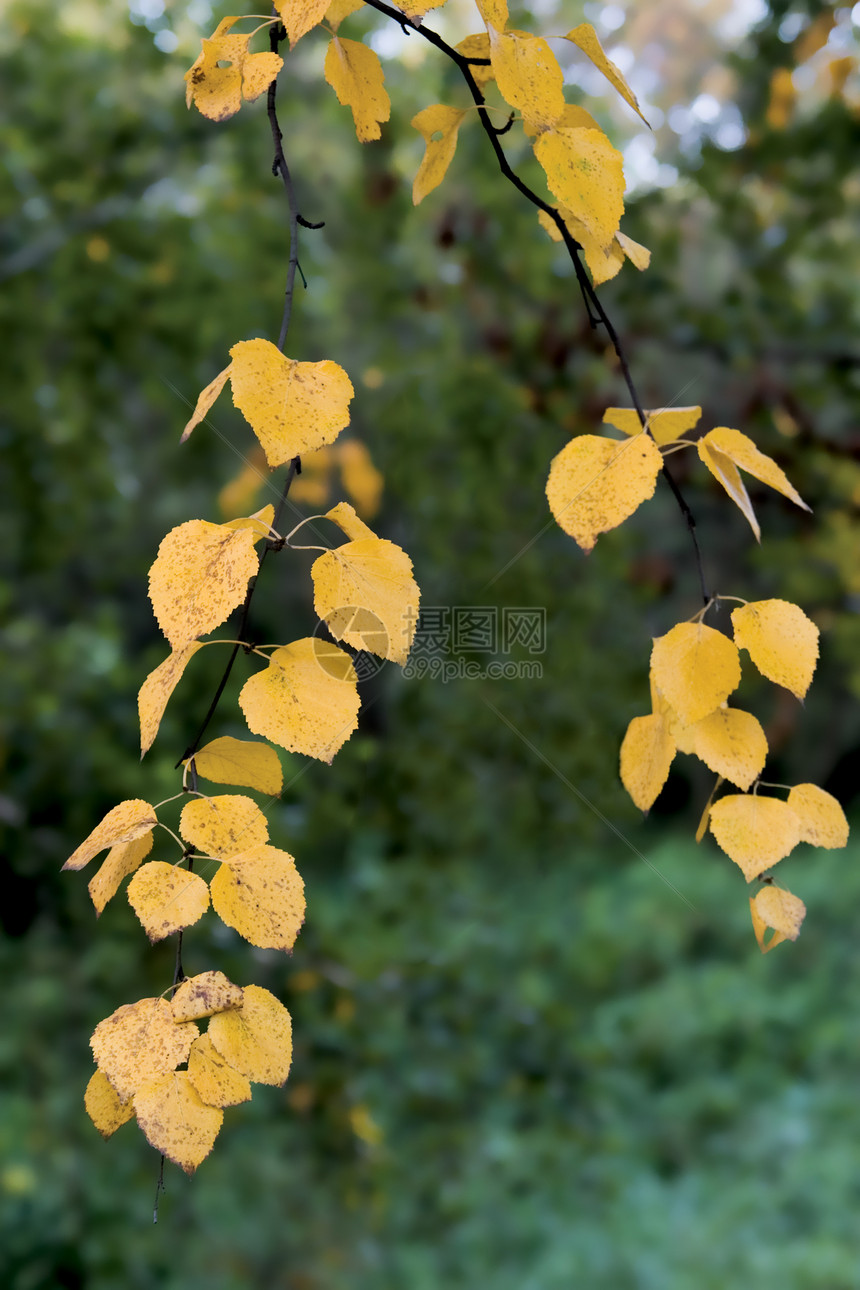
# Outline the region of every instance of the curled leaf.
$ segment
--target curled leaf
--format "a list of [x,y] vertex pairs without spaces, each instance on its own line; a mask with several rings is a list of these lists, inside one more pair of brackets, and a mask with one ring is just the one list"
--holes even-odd
[[135,840],[151,832],[158,822],[153,805],[139,799],[131,799],[121,803],[112,809],[73,853],[63,866],[63,870],[79,870],[102,850]]
[[[764,954],[786,939],[793,941],[797,939],[807,910],[803,902],[791,893],[774,885],[767,884],[749,901],[754,931],[758,944]],[[774,934],[766,944],[765,933],[768,928],[774,929]]]

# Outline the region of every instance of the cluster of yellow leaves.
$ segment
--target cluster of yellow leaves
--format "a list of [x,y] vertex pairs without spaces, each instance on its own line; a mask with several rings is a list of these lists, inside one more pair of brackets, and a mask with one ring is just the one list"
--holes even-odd
[[[269,991],[254,985],[239,988],[218,971],[208,971],[180,983],[170,1003],[162,998],[148,998],[123,1006],[96,1027],[90,1042],[97,1066],[85,1094],[86,1109],[97,1130],[107,1139],[125,1122],[135,1117],[148,1142],[191,1175],[211,1150],[223,1121],[223,1109],[251,1099],[251,1082],[282,1086],[288,1076],[292,1057],[291,1019],[287,1010]],[[209,1018],[205,1033],[195,1023]]]
[[[603,420],[629,437],[622,441],[589,434],[576,436],[552,461],[546,490],[551,511],[557,522],[587,552],[592,550],[599,535],[618,526],[653,494],[662,465],[661,451],[684,441],[682,437],[698,423],[702,409],[697,406],[645,411],[645,426],[635,408],[607,408]],[[760,452],[748,436],[728,427],[717,427],[697,441],[698,455],[748,520],[758,541],[761,533],[739,471],[744,470],[806,510],[810,510],[779,467],[770,457]]]

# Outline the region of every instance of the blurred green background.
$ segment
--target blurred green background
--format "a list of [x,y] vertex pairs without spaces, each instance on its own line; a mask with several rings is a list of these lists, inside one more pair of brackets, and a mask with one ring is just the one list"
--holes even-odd
[[[287,352],[342,362],[357,387],[351,435],[366,445],[386,485],[374,527],[410,551],[427,606],[542,606],[548,626],[541,678],[449,681],[379,673],[360,729],[329,768],[283,757],[294,783],[269,813],[274,841],[294,852],[308,889],[308,921],[291,957],[252,950],[209,917],[186,938],[186,971],[216,967],[274,990],[293,1011],[297,1050],[289,1083],[229,1112],[214,1152],[191,1181],[170,1167],[157,1228],[150,1224],[158,1160],[133,1125],[103,1144],[83,1111],[91,1029],[121,1003],[162,991],[172,978],[172,945],[150,949],[125,900],[115,899],[96,926],[83,875],[58,873],[64,859],[108,808],[128,796],[156,801],[176,791],[174,764],[200,720],[221,665],[204,650],[173,697],[154,750],[139,765],[136,689],[166,652],[146,600],[146,574],[163,533],[192,516],[220,520],[219,492],[241,475],[252,436],[226,399],[180,451],[187,409],[238,338],[277,334],[287,253],[286,221],[262,101],[219,127],[184,109],[182,74],[226,8],[184,3],[26,0],[3,9],[2,448],[2,894],[4,1023],[0,1037],[0,1283],[11,1290],[112,1286],[308,1290],[316,1287],[679,1288],[757,1284],[836,1289],[860,1286],[856,852],[796,852],[779,872],[810,909],[801,940],[762,959],[751,936],[743,876],[710,842],[692,842],[711,778],[683,757],[645,824],[617,783],[617,748],[628,720],[646,709],[649,640],[698,607],[687,534],[665,490],[586,558],[548,519],[543,487],[551,457],[625,395],[603,337],[590,333],[568,265],[494,167],[479,129],[465,127],[446,184],[414,211],[409,189],[423,146],[408,121],[429,102],[466,102],[453,74],[421,41],[366,13],[347,20],[343,35],[369,38],[383,58],[394,111],[380,143],[362,147],[321,75],[324,37],[306,36],[281,76],[282,125],[304,215],[326,226],[301,238],[303,273]],[[652,134],[567,50],[569,98],[586,103],[623,150],[631,191],[623,228],[654,252],[644,276],[629,266],[600,293],[626,340],[646,406],[701,402],[704,426],[737,425],[779,461],[815,512],[812,518],[756,488],[762,547],[689,452],[671,459],[697,517],[711,586],[725,594],[796,598],[822,627],[822,660],[805,706],[746,674],[740,695],[768,730],[770,780],[816,780],[856,809],[860,752],[860,568],[858,8],[759,0],[594,4],[542,2],[513,23],[555,34],[592,20],[644,103]],[[269,561],[253,617],[257,640],[291,639],[312,629],[307,552]],[[427,22],[456,41],[478,25],[454,0]],[[235,701],[244,661],[212,733],[243,733]],[[513,137],[511,156],[535,174]]]

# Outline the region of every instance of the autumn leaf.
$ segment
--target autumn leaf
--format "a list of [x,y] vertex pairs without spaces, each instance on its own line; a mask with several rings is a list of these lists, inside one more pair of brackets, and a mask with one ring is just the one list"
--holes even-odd
[[776,798],[756,795],[726,795],[711,806],[709,826],[719,846],[741,869],[747,881],[751,881],[789,854],[800,840],[801,828],[799,817],[786,803]]
[[[648,429],[658,446],[662,447],[681,438],[683,434],[695,427],[701,416],[702,410],[700,406],[686,406],[645,411]],[[640,433],[642,427],[638,412],[634,409],[610,407],[604,413],[603,421],[630,436]]]
[[63,870],[80,870],[100,851],[120,844],[130,842],[151,832],[158,822],[153,805],[139,799],[131,799],[121,803],[112,809],[72,854],[63,866]]
[[333,88],[340,103],[349,106],[352,111],[357,137],[361,143],[381,138],[380,123],[388,121],[390,114],[390,99],[384,87],[384,75],[380,60],[376,52],[364,44],[336,36],[331,41],[326,52],[324,68],[325,79]]
[[329,762],[356,727],[360,705],[354,668],[348,655],[330,643],[316,638],[305,638],[276,649],[271,655],[269,665],[248,680],[240,693],[239,702],[250,730],[293,752],[297,752]]
[[788,689],[802,701],[811,683],[818,657],[819,629],[797,605],[780,599],[771,599],[747,604],[731,612],[735,641],[739,649],[746,649],[759,672],[771,681]]
[[760,528],[751,501],[739,472],[733,461],[726,455],[707,443],[706,438],[697,442],[698,454],[709,470],[722,486],[750,524],[757,541],[760,541]]
[[625,788],[636,806],[641,810],[648,811],[665,785],[676,750],[675,743],[670,732],[668,723],[663,715],[653,713],[647,716],[633,718],[629,724],[621,747],[620,758],[620,775]]
[[201,1100],[208,1105],[219,1107],[237,1105],[250,1100],[252,1095],[251,1085],[246,1076],[233,1069],[215,1049],[208,1034],[199,1036],[192,1045],[188,1060],[188,1073],[190,1081]]
[[247,529],[253,533],[255,543],[270,536],[275,510],[274,505],[268,504],[252,515],[226,521],[223,527],[235,530]]
[[505,101],[536,128],[546,128],[559,120],[565,108],[562,71],[547,41],[543,38],[518,30],[499,31],[493,26],[489,26],[489,38],[492,70],[500,93]]
[[507,0],[475,0],[482,18],[489,27],[493,27],[498,33],[506,30],[508,19],[508,11]]
[[236,343],[229,351],[233,360],[230,376],[234,403],[249,423],[264,449],[269,464],[273,469],[304,453],[315,450],[333,441],[349,422],[349,403],[354,394],[353,386],[342,367],[330,360],[314,363],[301,362],[287,358],[268,340],[255,339]]
[[107,903],[116,893],[124,878],[137,870],[152,849],[153,843],[152,833],[149,832],[129,842],[119,844],[111,848],[102,864],[88,885],[88,890],[98,917],[102,913]]
[[209,970],[192,977],[184,979],[174,992],[171,1004],[174,1020],[178,1023],[200,1019],[243,1005],[243,989],[235,985],[220,971]]
[[325,513],[325,517],[337,524],[351,541],[357,541],[365,539],[372,539],[376,537],[373,531],[363,520],[359,518],[353,506],[345,502],[340,502]]
[[304,886],[292,856],[272,846],[261,845],[221,866],[210,885],[213,908],[224,923],[236,931],[251,944],[260,948],[291,950],[305,917]]
[[283,786],[283,773],[279,757],[275,750],[268,745],[257,741],[240,740],[229,736],[222,736],[208,743],[183,764],[187,766],[192,760],[199,776],[213,782],[251,788],[271,796],[279,795]]
[[618,92],[640,117],[647,126],[649,124],[642,113],[637,100],[618,67],[606,55],[594,28],[588,23],[582,23],[568,32],[564,38],[570,41],[585,53],[594,65],[610,82]]
[[345,18],[349,16],[363,6],[364,0],[331,0],[325,14],[325,22],[336,32]]
[[134,1108],[140,1127],[151,1147],[178,1165],[188,1174],[192,1174],[211,1151],[223,1121],[223,1110],[202,1102],[187,1071],[173,1072],[147,1082],[134,1095]]
[[169,1002],[159,998],[147,998],[130,1005],[123,1005],[97,1026],[89,1042],[97,1063],[122,1100],[128,1099],[145,1082],[168,1072],[187,1060],[192,1041],[200,1033],[193,1023],[176,1024]]
[[85,1093],[85,1108],[92,1122],[103,1138],[107,1139],[123,1124],[134,1118],[134,1106],[130,1098],[123,1102],[103,1072],[97,1069],[89,1080]]
[[128,899],[152,944],[199,921],[209,904],[209,890],[202,878],[186,869],[154,860],[142,866],[137,872],[128,887]]
[[839,849],[848,844],[849,826],[841,806],[835,797],[814,784],[806,783],[792,787],[786,804],[797,814],[800,821],[800,840],[825,849]]
[[255,985],[244,987],[244,1003],[241,1009],[218,1014],[210,1020],[208,1034],[214,1047],[229,1065],[253,1082],[279,1086],[284,1084],[289,1073],[292,1055],[292,1035],[290,1014],[271,992]]
[[184,444],[198,424],[203,421],[224,387],[231,373],[231,365],[227,366],[203,390],[199,395],[191,417],[184,428],[179,442]]
[[733,642],[719,632],[701,623],[681,623],[654,641],[651,658],[651,669],[657,686],[686,727],[715,711],[740,684],[741,672],[738,650]]
[[[760,530],[745,488],[738,474],[738,468],[743,470],[782,494],[806,511],[810,509],[793,487],[782,470],[771,458],[760,452],[751,439],[737,430],[725,427],[716,427],[698,441],[697,448],[701,459],[721,484],[748,520],[758,540],[760,540]],[[727,461],[732,469],[727,468]]]
[[183,839],[205,854],[224,860],[232,859],[267,841],[269,835],[265,816],[253,800],[243,795],[221,795],[210,798],[199,797],[186,804],[180,816],[179,831]]
[[768,751],[767,739],[759,722],[751,713],[722,706],[686,729],[685,734],[691,743],[681,751],[689,751],[698,757],[707,767],[741,789],[748,790],[764,769]]
[[[456,52],[468,59],[483,59],[490,60],[490,44],[488,31],[468,35],[455,46]],[[494,74],[491,63],[487,64],[470,64],[469,70],[478,87],[482,91],[489,82],[493,80]],[[503,26],[496,29],[503,30]]]
[[[749,901],[754,931],[761,953],[766,953],[786,939],[793,941],[797,939],[806,913],[806,908],[803,902],[791,893],[772,884],[767,884]],[[774,934],[766,945],[764,939],[765,933],[768,928],[774,929]]]
[[653,441],[643,433],[639,438],[622,443],[602,436],[582,435],[575,437],[552,461],[546,492],[552,513],[562,529],[576,540],[585,552],[592,550],[600,534],[616,527],[631,515],[641,503],[653,495],[663,459]]
[[175,652],[183,651],[191,642],[222,624],[244,599],[249,581],[258,571],[258,558],[254,550],[254,533],[247,529],[235,529],[201,520],[192,520],[172,529],[161,542],[157,557],[149,572],[149,594],[159,626]]
[[615,237],[624,208],[623,199],[624,189],[623,158],[601,131],[587,128],[565,128],[553,127],[540,134],[534,144],[535,156],[545,173],[549,189],[564,207],[581,222],[600,246],[609,246]]
[[202,40],[202,51],[193,65],[185,74],[187,107],[194,104],[203,115],[214,121],[226,120],[238,111],[243,99],[253,101],[263,92],[283,67],[283,59],[274,52],[249,53],[250,35],[232,35],[228,33],[239,18],[229,17],[221,22],[211,38]]
[[448,0],[399,0],[398,7],[411,20],[419,19],[427,13],[444,5]]
[[181,678],[188,662],[201,647],[200,643],[192,642],[175,651],[147,676],[138,694],[138,705],[141,735],[141,758],[146,754],[155,739],[170,696]]
[[[604,246],[574,214],[565,207],[559,207],[558,211],[571,235],[582,247],[584,258],[595,285],[600,285],[616,276],[627,258],[641,271],[650,265],[650,251],[618,231],[608,246]],[[555,242],[562,242],[562,235],[556,223],[544,210],[537,212],[540,224]],[[642,427],[635,412],[637,429],[632,433],[637,433]]]
[[643,271],[649,267],[651,258],[651,253],[649,249],[638,243],[619,229],[616,233],[616,239],[626,257],[638,270]]
[[[441,183],[455,153],[459,128],[466,114],[464,110],[454,109],[441,104],[436,104],[424,109],[412,118],[411,125],[421,133],[426,145],[425,154],[414,180],[412,192],[414,205],[418,205],[427,195]],[[442,136],[438,140],[433,137],[438,134]]]
[[293,49],[302,36],[318,25],[326,14],[330,0],[275,0],[275,7],[280,16],[290,41],[290,49]]

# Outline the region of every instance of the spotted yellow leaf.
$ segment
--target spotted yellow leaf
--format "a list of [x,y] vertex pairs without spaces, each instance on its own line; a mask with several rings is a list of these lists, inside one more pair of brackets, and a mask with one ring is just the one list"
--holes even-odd
[[193,641],[179,650],[175,650],[156,668],[149,674],[140,689],[138,696],[138,705],[141,735],[141,758],[146,754],[156,737],[166,707],[172,693],[182,676],[188,662],[201,647],[200,643]]
[[269,465],[274,468],[303,453],[315,450],[333,441],[349,421],[349,403],[355,391],[343,367],[330,360],[313,363],[301,362],[287,358],[268,340],[254,339],[236,343],[229,351],[233,360],[230,376],[234,403],[249,423],[264,449]]
[[[749,900],[754,932],[759,946],[764,954],[786,939],[793,941],[797,939],[806,913],[806,908],[803,902],[787,890],[768,884]],[[769,927],[775,932],[766,944],[765,933]]]
[[128,899],[152,944],[199,921],[209,904],[209,890],[202,878],[186,869],[158,861],[153,861],[141,866],[128,886]]
[[283,59],[273,52],[249,53],[251,34],[239,35],[228,34],[238,18],[229,16],[222,21],[210,39],[203,39],[201,54],[185,75],[187,107],[194,104],[203,115],[214,121],[226,120],[238,111],[243,100],[253,101],[265,90],[283,66]]
[[737,470],[743,470],[782,494],[806,511],[811,510],[790,483],[783,471],[771,458],[760,452],[751,439],[739,431],[726,427],[716,427],[696,443],[700,458],[723,487],[748,520],[758,541],[760,538],[760,529],[747,493]]
[[737,647],[748,651],[755,666],[768,679],[788,689],[800,700],[804,698],[812,680],[818,657],[819,629],[797,605],[779,598],[749,603],[732,611],[731,616]]
[[130,1005],[123,1005],[96,1027],[90,1041],[95,1060],[122,1100],[126,1100],[145,1082],[173,1070],[187,1059],[192,1042],[199,1032],[193,1023],[176,1024],[170,1004],[161,998],[147,998]]
[[411,125],[423,135],[426,148],[421,164],[413,182],[413,204],[418,205],[426,195],[440,184],[445,175],[456,150],[458,130],[467,112],[437,104],[424,109],[412,118]]
[[653,713],[647,716],[633,718],[629,724],[621,747],[620,758],[620,775],[625,788],[636,806],[641,810],[648,811],[665,785],[676,750],[666,719],[661,715]]
[[349,16],[363,6],[364,0],[331,0],[325,14],[326,23],[336,32],[345,18]]
[[[490,60],[490,45],[488,31],[468,35],[455,46],[456,51],[468,59],[483,59]],[[491,63],[470,64],[469,70],[476,83],[481,91],[492,80],[494,75]]]
[[563,128],[551,127],[540,134],[533,145],[536,158],[544,171],[549,189],[562,205],[581,222],[600,246],[609,247],[616,235],[623,210],[624,179],[622,157],[602,132],[587,128]]
[[110,849],[107,856],[87,887],[98,917],[100,916],[109,900],[115,895],[124,878],[137,870],[151,850],[153,845],[152,832],[148,833],[129,842],[118,844]]
[[188,1073],[190,1081],[201,1100],[208,1105],[219,1107],[238,1105],[251,1099],[252,1092],[249,1080],[230,1066],[214,1047],[208,1034],[199,1036],[192,1045],[188,1060]]
[[241,1009],[218,1014],[210,1020],[208,1034],[215,1049],[231,1066],[253,1082],[279,1086],[285,1082],[289,1073],[292,1055],[292,1036],[290,1013],[269,991],[254,985],[244,987],[244,1002]]
[[213,908],[225,924],[236,931],[251,944],[261,948],[291,950],[305,916],[304,886],[292,856],[271,846],[261,845],[222,866],[210,883]]
[[223,1121],[223,1111],[202,1101],[193,1084],[188,1070],[173,1072],[152,1080],[140,1087],[134,1097],[134,1108],[140,1127],[151,1147],[178,1165],[188,1174],[192,1174],[211,1151]]
[[[678,439],[696,425],[701,416],[701,406],[686,406],[651,410],[646,410],[648,429],[657,444],[662,447]],[[606,409],[603,419],[604,423],[609,424],[629,435],[637,435],[642,429],[638,413],[635,409],[610,407]]]
[[240,1007],[243,1001],[243,989],[234,984],[220,971],[210,970],[184,980],[175,991],[171,1004],[175,1022],[181,1022],[202,1019],[218,1012]]
[[248,680],[240,693],[239,702],[250,730],[293,752],[297,752],[329,762],[356,727],[360,705],[356,675],[349,656],[337,647],[319,638],[305,638],[274,650],[269,665]]
[[840,849],[848,843],[849,826],[841,806],[835,797],[814,784],[804,783],[793,787],[789,794],[787,804],[799,817],[801,829],[801,840],[814,846],[829,849]]
[[508,9],[507,0],[476,0],[477,6],[482,18],[489,27],[493,27],[497,32],[502,32],[506,29],[508,20]]
[[320,23],[326,14],[330,0],[276,0],[275,6],[286,30],[292,50],[303,35],[310,31]]
[[114,807],[70,856],[63,866],[64,870],[79,870],[101,851],[119,844],[130,842],[151,832],[157,823],[154,806],[140,799],[130,799]]
[[546,488],[550,509],[562,529],[576,540],[585,552],[592,550],[600,534],[616,527],[631,515],[641,503],[653,495],[663,459],[652,439],[644,434],[623,443],[604,437],[591,435],[578,435],[553,459]]
[[685,726],[692,725],[719,707],[740,682],[741,672],[738,650],[732,641],[717,631],[700,623],[681,623],[654,641],[651,658],[651,669],[656,684]]
[[89,1080],[85,1094],[85,1107],[92,1122],[103,1138],[107,1139],[122,1125],[134,1117],[134,1106],[130,1098],[123,1102],[102,1071],[97,1069]]
[[689,739],[689,747],[682,750],[692,752],[713,771],[741,789],[748,790],[764,769],[768,751],[767,739],[759,722],[752,714],[736,709],[721,706],[707,716],[687,727],[685,733]]
[[747,881],[751,881],[790,853],[801,839],[801,827],[799,817],[786,803],[776,798],[757,795],[726,795],[711,806],[709,827],[720,847],[741,869]]
[[567,33],[565,37],[585,53],[592,62],[647,125],[647,121],[642,113],[636,98],[618,67],[608,58],[594,29],[589,23],[582,23]]
[[500,93],[506,102],[523,116],[534,128],[545,129],[558,121],[564,111],[563,76],[561,68],[547,41],[543,38],[518,30],[499,31],[493,26],[489,26],[489,37],[492,70]]
[[185,649],[191,642],[222,624],[244,599],[249,581],[257,572],[259,561],[254,549],[255,534],[249,529],[235,529],[201,520],[191,520],[173,529],[161,541],[157,557],[149,572],[149,594],[159,626],[176,653]]
[[179,831],[183,839],[205,854],[224,860],[240,856],[268,839],[268,829],[265,817],[255,802],[245,795],[224,795],[208,798],[196,798],[185,805],[180,816]]
[[193,761],[199,776],[213,782],[251,788],[271,796],[279,795],[283,786],[283,772],[278,754],[270,745],[255,741],[240,740],[230,736],[222,736],[210,742],[194,754]]
[[361,143],[381,138],[380,124],[389,120],[390,112],[390,99],[384,87],[384,75],[381,63],[375,51],[362,43],[335,36],[327,48],[324,66],[325,79],[332,86],[340,103],[349,106],[352,111],[357,137]]

